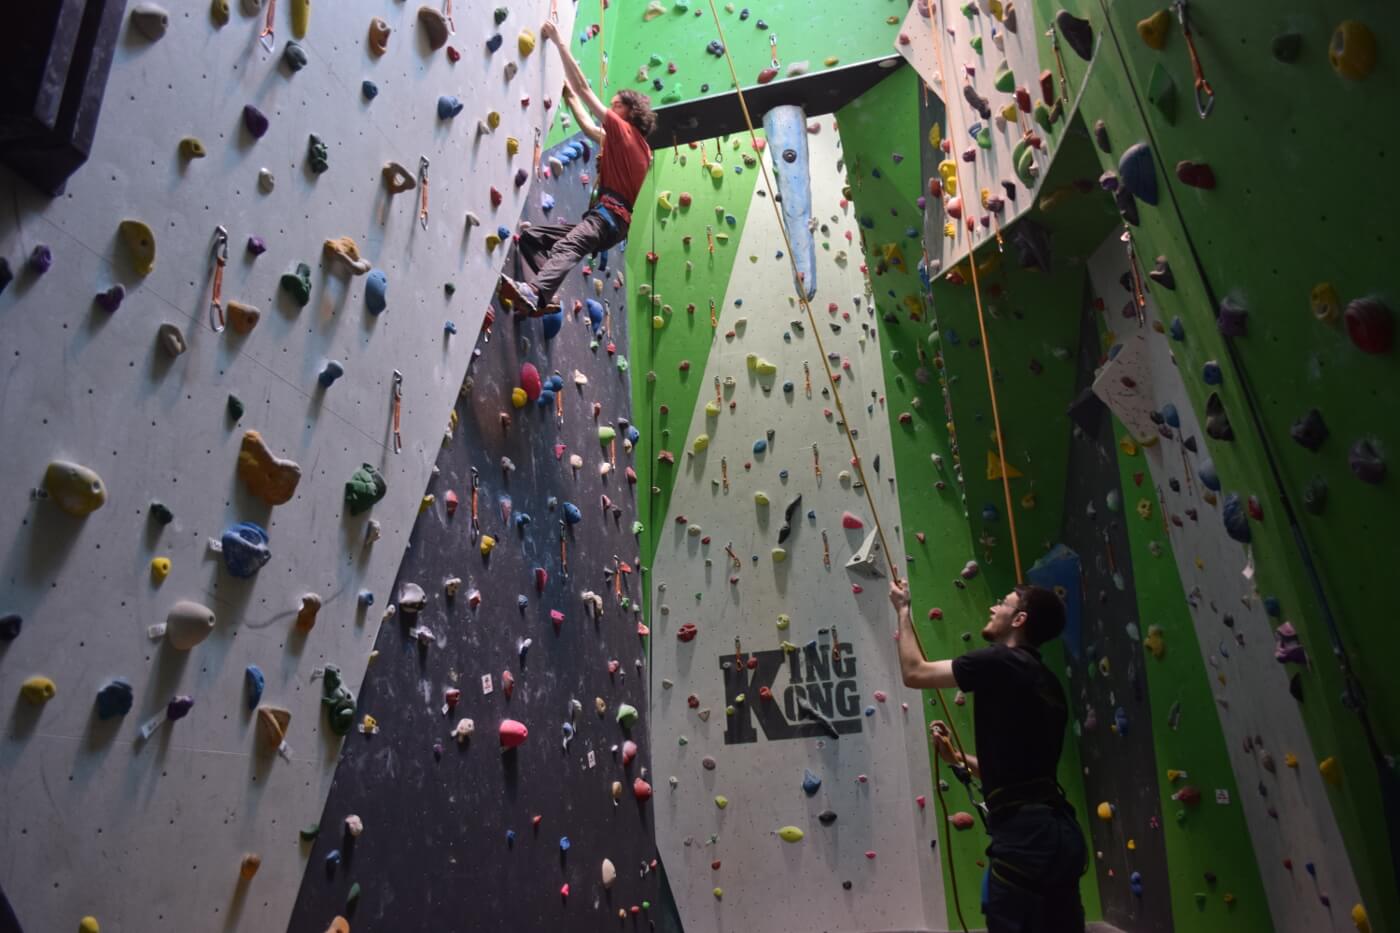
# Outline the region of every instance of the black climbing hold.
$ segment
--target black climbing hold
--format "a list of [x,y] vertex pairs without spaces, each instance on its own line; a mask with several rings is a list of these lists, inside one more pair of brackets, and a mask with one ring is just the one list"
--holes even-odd
[[848,891],[852,889],[852,882],[849,880],[844,880],[842,884],[843,889]]
[[794,149],[784,149],[782,153],[782,159],[788,163],[794,163],[797,158],[797,154]]
[[1248,516],[1243,502],[1238,494],[1230,493],[1224,499],[1222,505],[1222,520],[1226,531],[1230,538],[1241,543],[1250,543],[1251,533]]
[[1281,63],[1291,63],[1297,60],[1301,52],[1302,40],[1302,35],[1298,33],[1285,33],[1273,38],[1271,45],[1271,51],[1274,58]]
[[1290,427],[1290,435],[1295,442],[1309,450],[1316,452],[1322,445],[1328,436],[1329,432],[1319,410],[1313,407]]
[[1185,449],[1193,453],[1197,452],[1198,446],[1194,435],[1188,437],[1182,442]]
[[1062,8],[1055,16],[1055,26],[1061,38],[1085,61],[1091,61],[1093,50],[1093,30],[1089,21],[1074,16]]
[[664,84],[661,79],[657,78],[652,80],[652,86],[654,90],[659,91],[663,90]]
[[1163,256],[1157,256],[1154,268],[1148,272],[1148,277],[1154,282],[1169,290],[1175,290],[1175,280],[1167,258]]
[[1218,393],[1211,393],[1207,400],[1206,411],[1206,433],[1214,439],[1222,441],[1232,441],[1234,437],[1230,422]]
[[700,86],[700,93],[708,93],[710,89],[708,83],[705,83]]
[[972,84],[965,84],[963,91],[965,99],[970,106],[985,120],[991,120],[991,109],[988,100],[979,94]]
[[1301,673],[1296,673],[1290,678],[1289,685],[1289,690],[1290,694],[1296,701],[1300,703],[1304,701],[1303,688],[1301,678]]
[[161,525],[166,525],[173,521],[174,515],[169,507],[158,501],[153,501],[149,507],[149,514],[152,519]]
[[1047,228],[1029,219],[1023,219],[1016,225],[1012,235],[1012,241],[1019,253],[1019,263],[1022,268],[1036,269],[1049,273],[1051,268],[1051,248],[1050,233]]
[[837,820],[837,814],[829,809],[822,812],[818,815],[819,822],[823,825],[830,825]]
[[13,281],[14,275],[8,259],[0,256],[0,294]]
[[10,613],[0,616],[0,641],[10,641],[18,637],[21,631],[23,623],[23,618],[18,614],[14,613]]
[[742,8],[739,13],[739,17],[741,21],[745,21],[749,18],[750,14],[750,10],[747,8]]
[[1003,188],[1006,193],[1008,200],[1014,201],[1016,196],[1016,185],[1014,181],[1008,180],[1003,180],[1001,183]]
[[241,419],[246,410],[244,404],[235,394],[229,394],[226,404],[227,414],[231,421],[236,422]]
[[1094,124],[1093,131],[1093,135],[1096,143],[1103,152],[1107,153],[1111,152],[1111,147],[1106,125],[1103,120],[1099,120]]
[[1124,186],[1120,185],[1114,193],[1115,204],[1126,222],[1134,226],[1139,225],[1140,221],[1135,199],[1131,192]]
[[756,28],[760,30],[765,30],[769,27],[765,20],[760,19],[756,21]]

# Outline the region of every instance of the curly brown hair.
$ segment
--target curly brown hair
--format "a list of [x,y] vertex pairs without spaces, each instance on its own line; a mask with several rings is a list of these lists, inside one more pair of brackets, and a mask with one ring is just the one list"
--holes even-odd
[[654,130],[656,123],[656,117],[651,108],[651,101],[649,96],[630,89],[624,89],[617,92],[618,97],[626,106],[628,110],[628,120],[644,137],[649,135]]

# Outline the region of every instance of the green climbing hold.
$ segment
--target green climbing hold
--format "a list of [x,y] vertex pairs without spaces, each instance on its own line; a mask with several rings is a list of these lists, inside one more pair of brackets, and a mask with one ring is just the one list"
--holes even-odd
[[659,99],[662,104],[678,103],[682,98],[683,92],[679,84],[675,84],[670,87],[664,95]]
[[370,464],[364,463],[345,484],[344,499],[349,508],[351,515],[357,515],[367,510],[383,498],[387,491],[387,484],[381,474]]
[[979,55],[983,53],[983,42],[981,36],[975,36],[971,38],[969,43],[972,49]]
[[235,394],[229,393],[226,404],[227,413],[230,419],[235,422],[241,419],[245,411],[244,403]]
[[1149,101],[1161,114],[1164,120],[1170,125],[1174,125],[1176,117],[1178,96],[1176,86],[1170,74],[1158,63],[1153,66],[1148,82],[1147,95]]
[[653,53],[649,56],[648,63],[650,67],[658,67],[664,64],[664,59],[659,53]]
[[1027,189],[1033,187],[1035,179],[1034,151],[1026,140],[1022,138],[1013,149],[1013,160],[1017,177]]
[[507,7],[503,6],[500,6],[494,9],[493,15],[494,23],[499,26],[503,23],[508,16],[509,11]]
[[777,835],[785,842],[794,843],[801,841],[806,834],[798,827],[789,825],[781,828],[777,831]]
[[989,129],[985,127],[981,127],[975,135],[975,139],[978,146],[984,149],[990,149],[992,144],[992,138]]
[[281,288],[290,295],[300,307],[304,307],[309,303],[311,291],[310,267],[305,263],[298,263],[295,273],[287,273],[282,276],[279,283]]
[[353,725],[355,713],[355,696],[344,684],[339,668],[333,664],[327,664],[323,676],[323,693],[322,702],[327,708],[327,715],[331,731],[336,735],[341,736],[348,734]]
[[616,436],[616,431],[614,427],[607,425],[603,425],[598,428],[598,438],[600,445],[606,446],[614,440]]
[[1033,117],[1037,125],[1048,133],[1051,129],[1051,113],[1049,109],[1043,102],[1037,102],[1034,109]]
[[299,830],[299,835],[302,841],[310,841],[316,838],[319,834],[320,828],[318,823],[313,823]]
[[346,902],[347,910],[351,910],[357,902],[361,893],[361,888],[360,883],[356,882],[352,884],[347,895]]
[[997,91],[1005,93],[1013,93],[1015,86],[1015,77],[1009,66],[1006,62],[1002,62],[995,74],[994,81],[994,86]]
[[616,714],[616,720],[618,724],[625,728],[630,728],[636,721],[639,715],[636,708],[626,703],[620,704]]

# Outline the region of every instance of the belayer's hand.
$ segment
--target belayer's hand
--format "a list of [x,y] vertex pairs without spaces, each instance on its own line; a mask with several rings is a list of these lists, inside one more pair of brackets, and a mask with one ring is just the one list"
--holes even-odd
[[948,728],[945,722],[938,720],[929,725],[930,740],[934,745],[939,757],[946,762],[953,765],[962,764],[951,742]]
[[910,593],[907,581],[892,581],[890,586],[889,597],[892,604],[897,612],[901,610],[906,609],[910,606]]
[[556,24],[552,20],[548,20],[541,25],[540,33],[542,38],[546,40],[558,40],[558,32]]

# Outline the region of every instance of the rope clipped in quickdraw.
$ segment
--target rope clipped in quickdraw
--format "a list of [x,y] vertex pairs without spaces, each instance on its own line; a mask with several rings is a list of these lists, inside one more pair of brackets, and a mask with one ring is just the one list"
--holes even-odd
[[222,287],[223,275],[228,259],[228,230],[220,224],[216,229],[212,248],[213,270],[213,279],[210,308],[210,324],[215,333],[223,332],[226,325],[222,297]]
[[399,371],[394,369],[392,389],[392,417],[393,451],[396,455],[400,453],[402,448],[401,427],[401,407],[403,391],[403,374]]
[[259,34],[259,40],[267,52],[273,52],[275,45],[275,30],[274,26],[275,18],[276,0],[268,0],[264,27]]
[[1134,301],[1134,308],[1140,327],[1145,324],[1145,316],[1146,296],[1143,284],[1141,270],[1135,247],[1135,243],[1129,228],[1125,225],[1121,239],[1125,244],[1129,263]]
[[1189,17],[1187,0],[1177,0],[1173,5],[1176,10],[1190,58],[1194,79],[1195,98],[1198,114],[1203,119],[1207,118],[1213,109],[1215,101],[1215,92],[1204,76],[1202,66],[1194,42]]
[[[1044,34],[1050,38],[1052,50],[1056,61],[1058,82],[1060,90],[1060,100],[1066,107],[1068,103],[1068,88],[1067,77],[1057,29],[1053,22]],[[951,134],[951,119],[950,121],[950,136]]]
[[449,33],[455,35],[455,23],[453,19],[452,0],[444,0],[442,12],[449,28]]
[[481,528],[479,518],[479,500],[480,478],[478,469],[474,465],[471,469],[470,497],[470,531],[469,536],[471,544],[476,544],[481,536]]
[[419,186],[421,190],[419,218],[422,229],[426,230],[428,226],[429,212],[429,182],[428,173],[429,161],[426,156],[420,156],[419,175]]

